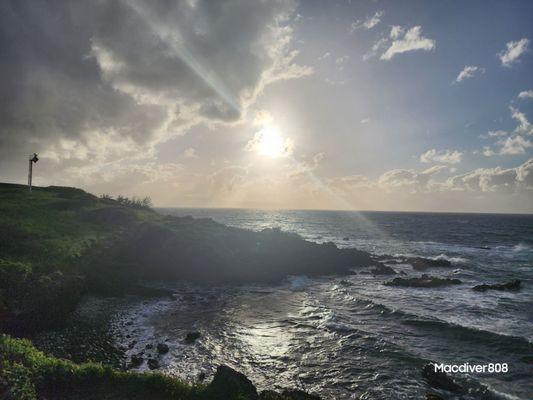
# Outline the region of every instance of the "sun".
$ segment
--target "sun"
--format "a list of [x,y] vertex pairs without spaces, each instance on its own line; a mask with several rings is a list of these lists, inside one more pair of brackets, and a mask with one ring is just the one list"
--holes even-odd
[[264,127],[259,133],[258,150],[259,154],[275,158],[280,157],[284,152],[284,141],[278,129],[274,127]]
[[270,125],[265,126],[255,134],[253,139],[247,144],[247,149],[255,151],[258,155],[266,156],[272,158],[276,158],[288,156],[292,151],[292,141],[288,138],[284,138],[280,130],[276,126]]

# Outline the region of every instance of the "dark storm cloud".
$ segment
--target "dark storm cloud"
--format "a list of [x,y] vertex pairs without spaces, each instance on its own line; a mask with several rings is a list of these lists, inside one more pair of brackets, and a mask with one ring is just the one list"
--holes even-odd
[[189,126],[194,120],[209,119],[224,121],[234,121],[241,117],[243,103],[248,101],[270,80],[278,79],[275,69],[291,63],[293,55],[285,47],[291,33],[284,24],[285,17],[293,11],[294,4],[285,2],[251,2],[243,0],[215,1],[67,1],[3,1],[0,7],[0,121],[1,169],[4,177],[12,159],[34,151],[42,151],[55,160],[97,158],[107,160],[119,150],[117,143],[124,141],[124,153],[136,151],[165,137],[180,133],[180,127]]

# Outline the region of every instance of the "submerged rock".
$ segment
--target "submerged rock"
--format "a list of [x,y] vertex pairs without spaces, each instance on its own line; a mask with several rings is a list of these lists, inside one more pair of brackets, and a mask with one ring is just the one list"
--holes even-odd
[[168,353],[169,349],[169,346],[167,344],[163,343],[158,343],[157,346],[157,350],[159,354],[164,354]]
[[473,287],[472,290],[477,291],[484,292],[488,290],[492,290],[505,291],[505,290],[512,291],[516,291],[520,290],[521,286],[521,281],[517,279],[504,283],[496,284],[486,284],[478,285]]
[[195,342],[201,336],[200,332],[196,331],[187,333],[185,339],[185,343],[191,344]]
[[407,262],[412,265],[413,269],[419,271],[424,271],[430,268],[448,268],[452,267],[452,263],[445,259],[429,259],[420,257],[408,258]]
[[422,374],[423,378],[427,381],[429,385],[435,388],[447,390],[452,392],[459,393],[463,392],[463,388],[444,372],[435,371],[434,364],[430,363],[423,366]]
[[426,400],[445,400],[440,396],[432,393],[428,393],[426,396]]
[[135,368],[139,367],[143,362],[144,360],[142,356],[143,355],[137,354],[133,355],[132,354],[130,361],[130,366],[131,368]]
[[320,400],[321,398],[315,395],[309,394],[300,390],[291,389],[293,390],[285,390],[281,393],[274,392],[269,390],[261,392],[259,398],[262,400]]
[[459,284],[463,283],[459,279],[455,279],[443,278],[431,276],[425,274],[420,277],[406,278],[401,278],[399,277],[385,283],[384,284],[388,286],[408,287],[427,288],[431,288],[452,285]]
[[386,265],[379,263],[377,263],[375,267],[370,270],[371,275],[391,275],[396,274],[396,271],[390,267]]
[[149,368],[152,370],[159,368],[159,364],[158,360],[150,358],[147,363]]

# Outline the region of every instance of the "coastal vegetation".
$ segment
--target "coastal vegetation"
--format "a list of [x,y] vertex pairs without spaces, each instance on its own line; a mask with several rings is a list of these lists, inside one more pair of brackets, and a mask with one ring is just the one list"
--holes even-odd
[[0,399],[70,398],[127,399],[260,399],[314,398],[302,392],[266,393],[259,395],[251,383],[242,385],[246,378],[231,370],[222,369],[209,385],[189,385],[158,373],[142,374],[122,371],[100,363],[76,363],[38,351],[29,340],[15,337],[30,337],[41,330],[63,323],[85,294],[113,295],[134,294],[146,296],[163,295],[164,291],[146,286],[150,281],[166,278],[214,282],[228,281],[237,282],[280,280],[288,274],[316,274],[344,272],[356,266],[376,264],[369,254],[355,250],[342,250],[330,243],[319,245],[305,241],[298,236],[275,229],[253,232],[227,227],[211,220],[164,216],[152,210],[149,199],[98,197],[75,188],[59,187],[34,187],[31,194],[24,185],[0,184],[0,330]]

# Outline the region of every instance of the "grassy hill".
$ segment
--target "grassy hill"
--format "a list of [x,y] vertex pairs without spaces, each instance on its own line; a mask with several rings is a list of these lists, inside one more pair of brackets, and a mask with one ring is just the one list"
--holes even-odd
[[[352,249],[338,249],[333,243],[319,244],[308,242],[297,235],[273,229],[255,232],[225,226],[208,219],[178,218],[159,214],[142,202],[125,199],[99,198],[80,189],[64,187],[34,187],[32,194],[24,185],[0,184],[0,332],[22,336],[61,322],[85,293],[120,295],[126,293],[152,293],[144,284],[152,280],[163,279],[169,280],[184,279],[202,282],[223,282],[277,281],[288,275],[308,275],[346,273],[352,268],[377,264],[369,254]],[[207,386],[192,387],[161,375],[128,374],[95,364],[80,365],[45,355],[36,350],[30,342],[3,335],[0,339],[0,399],[70,398],[119,399],[232,399],[259,399],[255,389],[245,377],[227,371]],[[305,394],[288,392],[282,395],[266,392],[261,399],[307,399]]]
[[0,184],[0,323],[14,330],[33,328],[44,323],[52,323],[74,306],[81,295],[87,291],[114,295],[137,290],[139,285],[154,279],[176,280],[181,279],[204,282],[224,282],[276,281],[288,275],[345,273],[351,268],[376,264],[369,254],[352,249],[339,249],[331,243],[320,245],[306,241],[297,235],[273,229],[255,232],[225,226],[208,219],[181,218],[161,215],[138,202],[121,199],[99,198],[80,189],[64,187],[35,187],[31,194],[25,185]]

